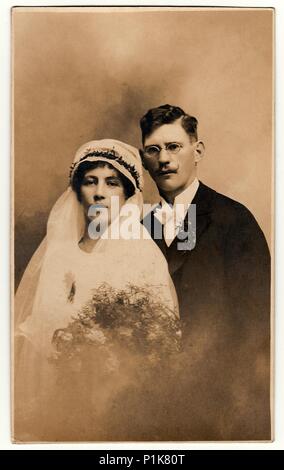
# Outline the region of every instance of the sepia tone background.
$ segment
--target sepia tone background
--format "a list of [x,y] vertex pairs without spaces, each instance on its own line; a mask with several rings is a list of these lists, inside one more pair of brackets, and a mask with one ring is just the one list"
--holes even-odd
[[[199,176],[202,181],[217,190],[245,204],[255,215],[271,247],[272,142],[272,114],[273,10],[201,9],[130,9],[124,8],[113,10],[103,8],[53,9],[28,9],[14,8],[13,13],[14,132],[15,232],[15,280],[17,285],[29,259],[44,235],[48,213],[56,200],[67,186],[69,168],[76,150],[83,143],[91,139],[113,138],[125,141],[136,146],[140,145],[139,118],[151,107],[166,103],[178,105],[199,119],[199,135],[206,144],[206,157],[199,167]],[[145,202],[157,201],[157,192],[146,175]]]

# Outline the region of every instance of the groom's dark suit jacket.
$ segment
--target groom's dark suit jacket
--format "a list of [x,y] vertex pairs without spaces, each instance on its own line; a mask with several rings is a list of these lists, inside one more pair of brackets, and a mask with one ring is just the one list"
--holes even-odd
[[[186,357],[183,379],[188,391],[191,404],[188,408],[184,402],[183,416],[190,415],[190,421],[193,422],[191,431],[187,429],[190,439],[270,439],[269,375],[270,327],[270,255],[264,235],[253,216],[243,205],[213,190],[200,182],[198,190],[192,202],[196,207],[196,245],[190,250],[177,250],[177,237],[168,248],[164,240],[155,240],[168,261],[170,273],[173,279],[178,296]],[[155,209],[142,221],[147,228],[151,222],[151,235],[155,224],[159,232],[160,223],[154,215]],[[187,216],[184,223],[187,230]]]

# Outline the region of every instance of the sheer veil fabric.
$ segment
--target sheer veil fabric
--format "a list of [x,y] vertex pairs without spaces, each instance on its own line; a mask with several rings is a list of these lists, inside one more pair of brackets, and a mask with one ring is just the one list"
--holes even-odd
[[[166,305],[172,314],[178,316],[177,300],[165,258],[138,220],[136,226],[139,233],[135,239],[114,239],[101,237],[91,253],[82,252],[78,244],[85,230],[85,220],[82,206],[78,200],[75,192],[70,185],[53,206],[48,219],[46,236],[34,254],[26,269],[16,294],[14,308],[14,423],[18,423],[18,429],[32,410],[36,410],[38,423],[46,411],[45,400],[53,394],[56,388],[54,368],[48,360],[52,352],[52,337],[55,330],[66,326],[90,298],[93,290],[106,283],[114,288],[122,289],[131,284],[138,286],[150,286],[153,295]],[[89,142],[80,148],[75,157],[72,170],[74,174],[81,161],[108,159],[102,156],[110,149],[119,159],[109,161],[112,165],[130,179],[135,186],[135,194],[125,202],[136,205],[140,214],[143,202],[141,188],[143,184],[141,163],[138,151],[132,147],[118,141],[105,140]],[[121,214],[112,224],[110,229],[121,222]],[[74,296],[70,301],[70,293],[72,289],[76,291]],[[16,427],[16,440],[20,432]],[[133,168],[136,172],[136,179],[133,178]],[[128,164],[122,166],[121,161]],[[28,441],[31,434],[27,434]]]

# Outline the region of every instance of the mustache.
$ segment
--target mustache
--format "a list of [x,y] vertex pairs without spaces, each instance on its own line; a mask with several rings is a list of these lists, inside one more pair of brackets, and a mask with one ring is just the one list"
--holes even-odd
[[156,172],[155,171],[156,175],[161,175],[172,174],[176,174],[178,169],[176,168],[159,168]]

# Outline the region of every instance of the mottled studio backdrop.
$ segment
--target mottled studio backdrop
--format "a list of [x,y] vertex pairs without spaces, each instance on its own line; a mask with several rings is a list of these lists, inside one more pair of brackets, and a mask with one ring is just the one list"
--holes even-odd
[[[68,172],[76,149],[87,140],[106,138],[118,139],[140,146],[139,118],[151,107],[167,103],[178,105],[199,119],[199,134],[206,144],[206,157],[199,167],[199,179],[217,190],[245,204],[254,214],[271,246],[272,110],[272,26],[272,10],[202,9],[183,10],[117,9],[112,11],[104,8],[53,9],[49,8],[25,9],[14,9],[13,19],[14,47],[14,113],[15,197],[16,285],[33,252],[44,235],[47,216],[53,204],[68,184]],[[145,201],[156,201],[157,194],[151,181],[146,178]]]

